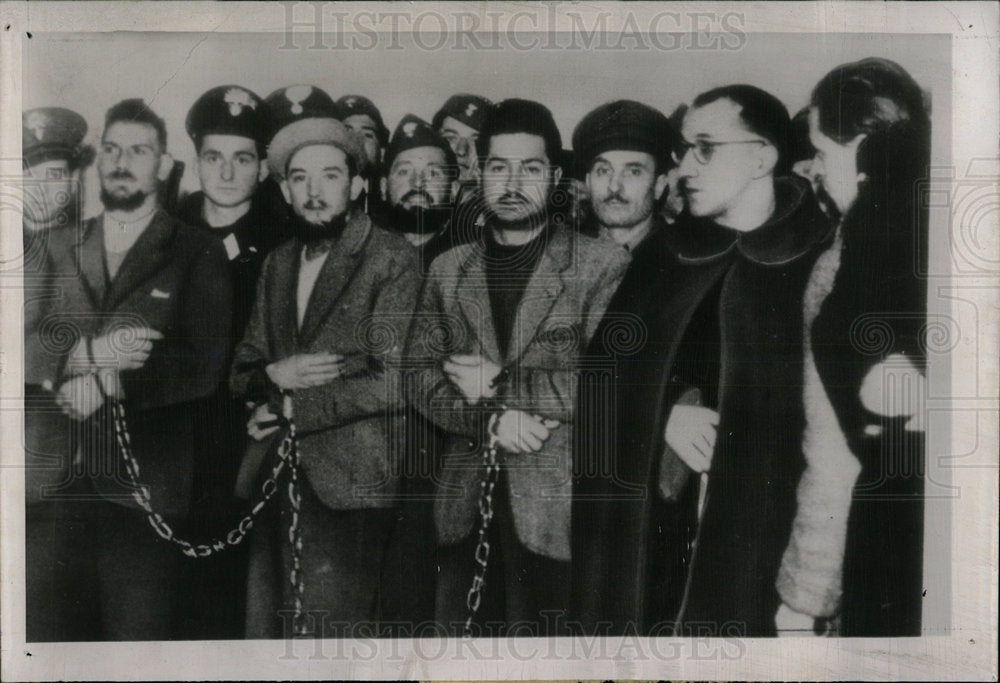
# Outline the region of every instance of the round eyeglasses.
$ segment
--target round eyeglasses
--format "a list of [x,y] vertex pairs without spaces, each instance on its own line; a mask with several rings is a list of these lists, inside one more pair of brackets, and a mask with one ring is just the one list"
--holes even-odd
[[671,153],[672,158],[677,165],[681,164],[689,151],[693,151],[695,160],[702,165],[707,165],[711,160],[717,147],[736,144],[756,144],[765,145],[769,144],[766,140],[758,139],[751,140],[718,141],[702,140],[698,140],[693,143],[688,142],[685,140],[680,142],[677,149],[673,150]]

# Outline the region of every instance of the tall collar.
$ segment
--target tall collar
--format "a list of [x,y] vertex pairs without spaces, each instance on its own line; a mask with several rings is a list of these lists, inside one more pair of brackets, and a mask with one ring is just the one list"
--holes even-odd
[[781,265],[795,260],[832,236],[834,228],[820,209],[807,183],[797,178],[783,177],[775,180],[775,199],[776,209],[768,221],[752,231],[744,232],[721,226],[711,220],[695,218],[686,213],[674,224],[666,226],[665,240],[669,250],[683,262],[694,264],[715,261],[736,251],[749,261],[764,265]]

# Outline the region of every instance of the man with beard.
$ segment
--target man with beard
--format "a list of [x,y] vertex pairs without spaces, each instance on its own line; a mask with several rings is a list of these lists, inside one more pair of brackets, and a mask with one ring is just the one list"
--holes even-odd
[[26,637],[28,641],[66,641],[84,638],[93,627],[94,607],[86,596],[86,583],[93,580],[88,574],[87,528],[77,506],[65,498],[77,489],[70,477],[70,422],[55,405],[52,392],[40,386],[53,369],[45,367],[45,348],[52,343],[52,318],[46,318],[47,311],[59,301],[59,280],[53,276],[48,244],[55,234],[76,235],[79,229],[77,222],[81,172],[93,150],[82,144],[88,127],[81,115],[65,108],[45,107],[22,113],[24,257],[19,275],[23,276],[24,314],[25,577]]
[[[394,525],[402,431],[398,422],[404,406],[394,373],[420,285],[417,253],[403,238],[376,227],[356,204],[363,187],[366,157],[360,140],[336,119],[304,105],[314,94],[311,86],[294,86],[268,99],[277,117],[285,122],[270,142],[268,164],[292,210],[295,237],[272,252],[265,262],[254,311],[245,337],[237,347],[231,382],[233,391],[256,405],[247,427],[251,437],[261,441],[276,432],[279,414],[294,421],[301,469],[297,474],[296,510],[282,494],[253,541],[248,582],[247,636],[280,637],[302,632],[318,637],[361,633],[355,629],[377,625],[381,597],[380,579],[386,546]],[[293,514],[301,540],[301,557],[287,545]],[[289,577],[301,577],[301,592],[291,587]]]
[[[215,391],[228,363],[232,296],[224,249],[214,239],[174,220],[158,207],[159,185],[170,169],[164,122],[139,99],[121,101],[108,111],[97,164],[105,213],[86,222],[80,234],[50,244],[55,272],[67,278],[55,315],[71,322],[76,342],[68,346],[51,381],[64,412],[80,424],[77,435],[82,476],[88,476],[94,502],[88,504],[93,526],[104,639],[160,640],[176,637],[177,606],[189,598],[179,590],[183,556],[179,546],[163,538],[179,528],[189,515],[197,451],[195,423],[201,400]],[[124,410],[124,422],[112,419],[112,402]],[[151,506],[156,516],[147,516],[139,501]],[[115,430],[129,446],[121,452]],[[134,459],[133,466],[126,466],[126,456]]]
[[386,173],[382,183],[389,209],[386,217],[388,226],[402,233],[409,242],[420,249],[425,273],[436,257],[454,245],[448,238],[447,226],[452,214],[452,198],[457,188],[458,167],[452,148],[426,122],[409,113],[401,120],[392,138],[386,158]]
[[344,95],[335,102],[341,110],[341,120],[348,129],[358,135],[362,142],[366,158],[366,166],[368,170],[365,178],[367,185],[362,194],[361,200],[364,210],[370,216],[379,218],[382,214],[381,198],[378,184],[382,173],[383,158],[389,141],[389,130],[385,125],[380,111],[370,99],[359,95]]
[[[202,189],[185,198],[178,210],[178,217],[221,243],[227,254],[234,293],[231,340],[233,347],[243,335],[252,309],[256,284],[265,255],[275,240],[274,227],[256,191],[266,175],[266,145],[270,122],[266,106],[257,94],[236,84],[214,87],[199,97],[187,114],[186,129],[194,144],[197,155],[196,168]],[[205,404],[199,416],[197,446],[200,450],[191,535],[204,538],[222,536],[238,521],[243,504],[233,496],[236,473],[246,445],[245,409],[241,400],[230,396],[226,377]],[[243,545],[218,556],[193,561],[191,590],[198,597],[189,602],[190,614],[185,615],[190,637],[222,639],[239,637],[242,632],[246,553]]]
[[573,134],[573,146],[577,159],[585,169],[585,181],[590,199],[592,218],[597,224],[597,233],[611,239],[631,254],[663,222],[655,210],[668,184],[667,174],[672,166],[670,155],[676,144],[677,135],[661,112],[639,102],[620,100],[600,106],[582,119]]
[[590,633],[610,624],[612,633],[668,634],[678,628],[686,634],[774,636],[778,597],[775,580],[795,511],[796,487],[804,462],[802,452],[802,296],[814,262],[829,242],[831,230],[805,182],[775,175],[786,168],[791,126],[787,110],[775,97],[753,86],[737,85],[715,89],[698,96],[684,115],[681,146],[675,157],[688,209],[648,247],[659,264],[658,276],[640,281],[640,270],[628,274],[620,290],[637,292],[630,309],[645,335],[627,348],[612,349],[615,372],[604,387],[590,380],[580,390],[609,434],[599,440],[577,439],[579,471],[575,486],[574,551],[588,552],[574,577],[574,615]]
[[[562,174],[553,161],[561,150],[561,137],[548,109],[534,101],[506,100],[488,113],[478,145],[484,161],[481,186],[487,210],[486,228],[479,240],[449,250],[432,264],[410,336],[407,357],[417,364],[414,403],[449,435],[443,449],[434,513],[438,550],[437,620],[454,631],[469,619],[471,628],[501,629],[497,634],[542,635],[562,631],[559,620],[569,601],[570,443],[574,411],[577,355],[593,331],[628,261],[625,254],[608,243],[579,235],[552,211],[552,193]],[[487,439],[497,447],[498,471],[491,463]],[[480,504],[487,522],[480,526]],[[486,458],[485,468],[474,466]]]

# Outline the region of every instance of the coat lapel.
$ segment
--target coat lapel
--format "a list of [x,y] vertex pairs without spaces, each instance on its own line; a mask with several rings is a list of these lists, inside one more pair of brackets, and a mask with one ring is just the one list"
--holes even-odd
[[79,265],[84,289],[94,309],[99,310],[102,306],[108,285],[103,253],[103,216],[99,216],[88,221],[81,240],[75,247],[79,248]]
[[271,336],[275,346],[271,350],[275,358],[281,359],[294,354],[297,348],[298,340],[297,301],[296,302],[300,254],[302,246],[299,240],[295,239],[274,251],[275,262],[273,267],[274,281],[264,285],[269,293],[268,300],[269,319],[274,327]]
[[[307,305],[299,337],[300,342],[304,345],[310,344],[324,321],[328,316],[354,275],[360,262],[362,248],[371,231],[371,222],[365,214],[355,213],[350,218],[341,238],[331,249],[315,283]],[[297,291],[297,276],[292,291]]]
[[509,363],[516,363],[524,353],[536,334],[538,327],[547,317],[555,301],[563,289],[562,275],[570,263],[572,254],[572,246],[569,234],[563,229],[555,228],[526,287],[519,306],[509,347]]
[[151,222],[128,251],[116,275],[111,281],[106,294],[103,308],[111,311],[129,296],[134,293],[143,282],[157,272],[168,258],[167,245],[174,233],[175,227],[165,212],[158,209]]
[[496,363],[502,363],[496,332],[493,319],[485,270],[485,259],[484,244],[476,241],[464,266],[462,276],[457,284],[457,296],[460,307],[471,330],[482,330],[479,339],[484,355]]

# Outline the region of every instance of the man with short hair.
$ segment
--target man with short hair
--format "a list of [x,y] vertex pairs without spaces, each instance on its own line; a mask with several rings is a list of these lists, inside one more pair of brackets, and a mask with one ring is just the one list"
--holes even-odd
[[367,160],[366,166],[368,170],[365,178],[367,185],[360,199],[365,212],[379,223],[384,207],[381,203],[379,181],[382,175],[383,161],[389,141],[389,130],[385,125],[380,111],[369,98],[359,95],[344,95],[335,102],[341,110],[341,120],[347,128],[358,135],[362,142]]
[[[386,546],[394,526],[401,450],[402,397],[394,377],[420,283],[416,252],[402,237],[377,228],[357,205],[368,161],[359,138],[320,105],[311,86],[294,86],[267,99],[283,124],[270,142],[268,164],[292,210],[294,238],[274,250],[266,259],[252,319],[236,353],[231,380],[232,391],[256,405],[247,428],[251,437],[263,441],[279,428],[273,424],[280,414],[294,422],[301,469],[297,474],[296,510],[283,494],[253,540],[248,588],[247,636],[278,637],[304,633],[317,637],[358,634],[378,623],[382,596],[380,582]],[[301,554],[294,553],[287,543],[293,516],[301,537]],[[289,577],[301,579],[301,591],[292,588]]]
[[600,235],[608,237],[631,253],[663,222],[655,210],[667,186],[667,173],[672,168],[671,153],[676,144],[677,134],[662,113],[646,105],[631,100],[620,100],[602,105],[586,115],[574,131],[573,146],[577,158],[584,171],[592,218]]
[[[577,354],[590,336],[625,267],[627,256],[607,242],[580,236],[557,217],[551,198],[562,173],[553,161],[561,150],[561,137],[547,107],[527,100],[505,100],[487,114],[478,148],[484,161],[480,185],[486,208],[486,227],[480,239],[447,251],[432,264],[410,336],[407,357],[417,365],[413,403],[448,434],[438,475],[434,513],[438,548],[437,621],[454,632],[470,617],[475,629],[500,627],[499,633],[537,635],[559,633],[569,594],[570,440],[574,410]],[[494,489],[488,482],[495,470],[475,467],[488,440],[496,444],[499,469]],[[488,506],[489,529],[481,526],[479,504]],[[476,562],[488,552],[488,567]],[[491,488],[490,498],[481,500],[481,492]],[[480,606],[475,614],[468,612],[469,603]]]
[[[197,155],[195,167],[202,189],[184,198],[176,214],[181,220],[221,243],[226,253],[233,286],[232,347],[240,340],[250,317],[257,281],[265,255],[278,239],[277,230],[257,193],[261,181],[267,176],[266,157],[267,136],[271,124],[266,105],[257,94],[239,85],[223,85],[208,90],[194,102],[184,123]],[[190,524],[191,534],[207,539],[225,535],[238,521],[246,504],[233,496],[236,474],[247,443],[244,402],[230,395],[227,376],[200,410],[196,442],[199,453],[195,511]],[[244,545],[216,557],[201,559],[192,564],[192,589],[197,598],[191,601],[185,620],[188,636],[222,640],[241,636],[243,628],[246,554]]]
[[667,634],[676,631],[714,635],[773,635],[779,598],[774,583],[792,523],[798,477],[802,468],[802,299],[814,261],[830,241],[831,230],[805,182],[776,175],[787,166],[789,115],[775,97],[753,86],[735,84],[699,95],[684,115],[681,146],[675,155],[688,211],[650,240],[648,278],[633,269],[615,296],[646,341],[608,350],[613,372],[601,382],[586,379],[581,389],[582,411],[606,426],[607,436],[594,440],[578,433],[574,549],[582,560],[575,568],[573,615],[589,633],[610,625],[613,633]]
[[[104,638],[116,640],[158,640],[176,637],[177,606],[187,598],[180,590],[181,547],[161,537],[168,527],[177,532],[189,514],[196,470],[195,423],[199,402],[215,391],[226,370],[230,345],[232,296],[224,251],[219,243],[168,216],[158,205],[159,186],[170,170],[164,122],[140,99],[118,102],[107,113],[97,164],[105,213],[86,222],[80,235],[51,242],[54,272],[66,276],[64,291],[54,315],[72,322],[78,339],[60,359],[59,370],[49,378],[63,411],[81,425],[77,433],[82,470],[96,499],[88,506],[96,534],[95,547]],[[111,403],[119,403],[125,421],[112,419]],[[152,507],[156,518],[147,515],[139,501]],[[127,446],[123,454],[116,433]]]

